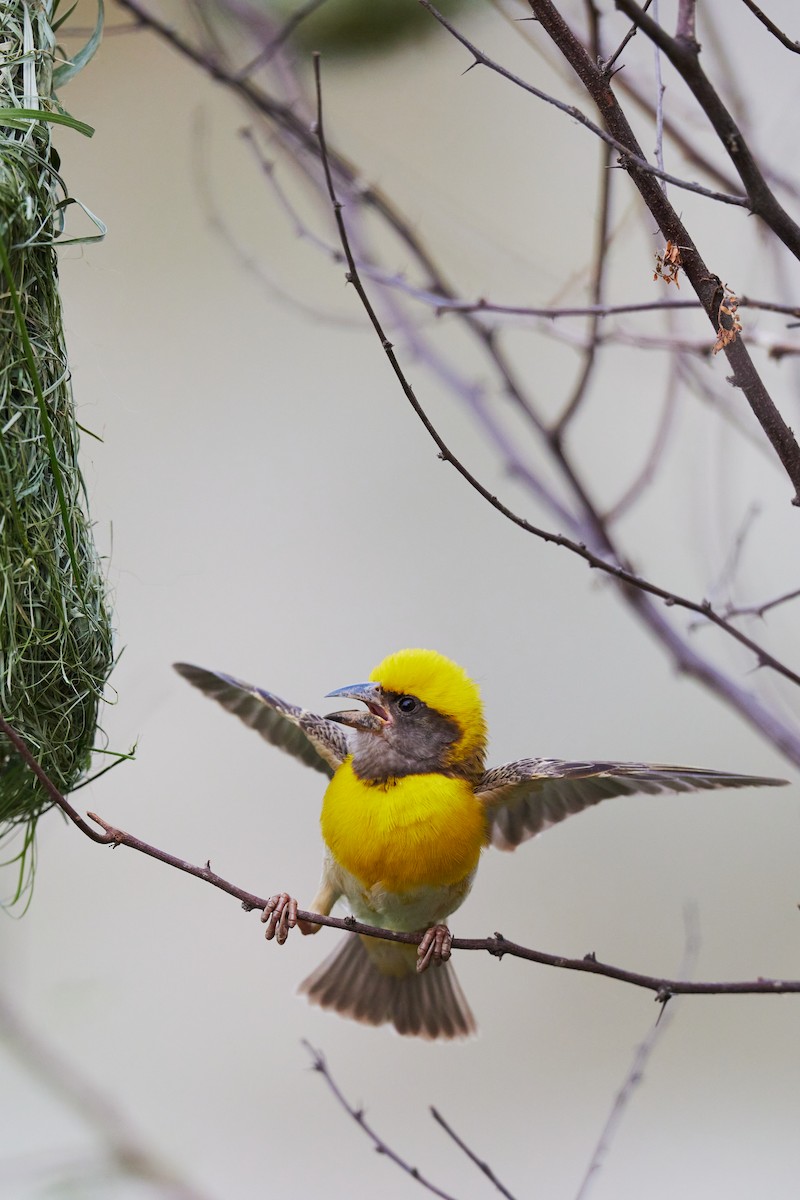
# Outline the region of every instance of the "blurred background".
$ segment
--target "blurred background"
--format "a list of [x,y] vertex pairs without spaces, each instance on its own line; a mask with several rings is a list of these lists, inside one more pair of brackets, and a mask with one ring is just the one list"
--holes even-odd
[[[137,757],[76,796],[79,807],[263,896],[285,888],[308,904],[319,876],[321,778],[265,744],[170,671],[178,658],[230,672],[320,712],[327,691],[362,678],[391,649],[430,645],[460,661],[481,684],[491,730],[491,763],[532,755],[650,760],[794,777],[794,769],[739,716],[679,672],[595,571],[501,518],[443,461],[402,394],[339,262],[332,222],[280,139],[265,132],[231,91],[113,5],[99,54],[61,96],[69,112],[97,127],[91,141],[67,130],[56,138],[68,187],[109,226],[105,242],[64,249],[60,265],[78,420],[103,440],[83,437],[83,463],[98,543],[107,559],[120,655],[102,724],[116,750],[138,742]],[[452,1196],[488,1196],[491,1187],[429,1117],[432,1103],[517,1196],[574,1197],[636,1049],[659,1015],[651,994],[599,979],[461,952],[455,964],[481,1029],[467,1044],[426,1045],[309,1008],[294,990],[341,934],[264,944],[258,919],[221,892],[133,852],[96,847],[52,812],[39,823],[36,888],[29,912],[0,920],[0,1196],[260,1198],[409,1196],[418,1185],[373,1148],[313,1071],[304,1040],[323,1052],[339,1086],[393,1148]],[[485,69],[423,11],[423,29],[342,55],[320,27],[328,139],[397,205],[464,297],[543,305],[588,303],[599,150],[588,131]],[[685,955],[687,904],[696,910],[697,979],[798,977],[798,791],[773,791],[612,800],[507,855],[487,851],[473,892],[451,923],[458,936],[504,935],[540,949],[670,976]],[[789,997],[686,998],[653,1055],[591,1191],[599,1198],[794,1196],[797,1184],[798,998]],[[625,520],[626,543],[643,573],[678,592],[727,600],[733,573],[739,598],[759,602],[797,585],[797,519],[790,488],[741,398],[726,387],[723,355],[696,360],[709,389],[723,392],[751,441],[680,384],[659,475]],[[381,294],[388,330],[420,399],[450,446],[489,489],[537,524],[560,530],[494,445],[433,354],[487,397],[492,418],[545,481],[552,469],[462,327],[419,303],[396,315],[397,291]],[[572,446],[601,509],[636,477],[658,427],[669,364],[665,352],[622,343],[605,359]],[[795,153],[796,59],[733,3],[717,26],[700,28],[708,70],[745,113],[760,155],[787,171]],[[753,217],[673,189],[672,198],[714,270],[739,293],[792,292],[798,272],[773,260]],[[592,114],[519,7],[479,3],[452,10],[459,29],[512,70]],[[272,9],[151,7],[210,57],[223,45],[235,69],[251,61],[283,19]],[[619,177],[611,222],[616,251],[609,298],[663,298],[651,275],[661,242],[629,183]],[[570,395],[582,358],[570,341],[520,319],[504,333],[518,372],[551,418]],[[690,641],[795,723],[798,704],[713,629],[695,628]],[[795,365],[763,350],[786,322],[747,314],[756,359],[788,423],[798,425]],[[306,44],[290,42],[270,65],[269,86],[306,122],[311,69]],[[354,228],[396,278],[413,278],[414,266],[401,242],[353,211]],[[797,661],[796,608],[782,606],[756,630],[787,662]],[[707,125],[679,81],[665,71],[667,107],[702,144]],[[634,38],[623,70],[653,80],[653,47]],[[603,3],[605,45],[614,47],[629,26]],[[790,0],[772,0],[770,16],[796,35]],[[714,340],[706,320],[692,313],[687,338]],[[82,2],[70,24],[90,28],[95,14]],[[699,178],[670,148],[667,170]],[[672,333],[658,314],[636,336]],[[582,29],[587,6],[560,5]],[[675,6],[661,2],[661,21],[674,29]],[[128,1147],[127,1174],[108,1148]]]

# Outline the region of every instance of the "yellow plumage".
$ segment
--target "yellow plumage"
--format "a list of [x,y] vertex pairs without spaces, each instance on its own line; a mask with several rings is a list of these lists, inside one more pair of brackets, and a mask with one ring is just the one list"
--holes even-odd
[[485,812],[468,780],[439,774],[410,775],[378,782],[361,780],[354,771],[351,757],[337,770],[324,796],[321,819],[322,835],[335,861],[369,890],[379,884],[390,893],[403,893],[419,887],[446,887],[459,882],[474,871],[487,834]]

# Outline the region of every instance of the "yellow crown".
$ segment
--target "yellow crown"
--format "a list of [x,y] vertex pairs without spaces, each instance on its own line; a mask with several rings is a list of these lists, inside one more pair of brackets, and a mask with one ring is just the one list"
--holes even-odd
[[436,651],[415,648],[402,650],[389,655],[369,674],[370,681],[378,683],[387,691],[415,696],[428,706],[455,722],[461,732],[454,748],[456,752],[453,757],[458,759],[467,758],[477,753],[482,756],[486,740],[486,728],[479,688],[459,665]]

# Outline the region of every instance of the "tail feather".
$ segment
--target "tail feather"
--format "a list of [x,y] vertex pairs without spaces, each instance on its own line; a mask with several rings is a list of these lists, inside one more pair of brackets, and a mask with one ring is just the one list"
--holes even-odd
[[391,1023],[400,1034],[433,1039],[466,1037],[476,1031],[475,1021],[450,963],[434,966],[419,975],[416,971],[416,947],[370,940],[370,950],[360,936],[347,935],[343,942],[299,987],[311,1002],[366,1023],[376,1025]]

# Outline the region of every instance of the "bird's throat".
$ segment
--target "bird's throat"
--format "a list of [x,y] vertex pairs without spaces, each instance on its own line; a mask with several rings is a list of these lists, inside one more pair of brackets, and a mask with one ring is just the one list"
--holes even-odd
[[325,794],[321,818],[322,834],[335,860],[366,888],[380,887],[398,893],[425,886],[449,886],[462,880],[475,870],[487,833],[483,807],[466,780],[438,773],[407,775],[379,782],[364,780],[355,772],[350,758],[336,772]]

